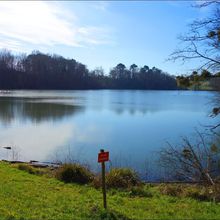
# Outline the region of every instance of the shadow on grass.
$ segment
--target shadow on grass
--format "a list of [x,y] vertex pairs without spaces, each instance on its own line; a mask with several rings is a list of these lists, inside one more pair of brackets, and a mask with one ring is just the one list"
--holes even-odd
[[101,211],[100,211],[95,214],[91,216],[91,219],[96,220],[131,220],[131,219],[115,211],[109,210],[105,211],[105,210]]

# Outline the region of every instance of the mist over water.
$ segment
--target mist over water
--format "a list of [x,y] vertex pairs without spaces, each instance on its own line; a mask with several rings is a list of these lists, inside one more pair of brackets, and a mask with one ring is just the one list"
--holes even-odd
[[[157,179],[160,175],[160,170],[156,165],[159,150],[166,145],[166,141],[175,144],[181,143],[181,136],[187,136],[193,140],[195,129],[196,128],[202,131],[205,129],[204,125],[214,124],[216,119],[209,118],[213,105],[212,101],[215,96],[215,92],[193,91],[153,91],[125,90],[121,91],[115,90],[109,90],[81,91],[13,91],[12,93],[0,95],[0,146],[15,146],[17,153],[14,159],[47,161],[56,160],[73,160],[88,164],[95,170],[98,168],[97,159],[97,155],[101,147],[110,152],[111,163],[107,166],[127,166],[132,167],[140,172],[143,178]],[[1,147],[0,152],[1,158],[12,159],[12,154]]]

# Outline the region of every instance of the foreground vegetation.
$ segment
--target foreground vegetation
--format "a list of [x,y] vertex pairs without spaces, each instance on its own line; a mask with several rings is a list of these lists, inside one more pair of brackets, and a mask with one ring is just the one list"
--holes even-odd
[[[182,191],[177,187],[167,187],[167,185],[144,185],[141,189],[138,187],[129,188],[125,190],[108,189],[108,212],[104,211],[102,207],[102,194],[100,189],[96,189],[89,184],[85,185],[72,183],[68,184],[48,176],[48,170],[44,170],[44,172],[40,172],[40,169],[26,169],[20,170],[15,166],[10,165],[6,163],[0,163],[0,219],[215,219],[220,219],[220,213],[219,204],[207,198],[190,197],[193,193],[185,195],[176,192],[183,192],[185,187],[182,185]],[[187,191],[195,192],[196,187],[188,186]]]

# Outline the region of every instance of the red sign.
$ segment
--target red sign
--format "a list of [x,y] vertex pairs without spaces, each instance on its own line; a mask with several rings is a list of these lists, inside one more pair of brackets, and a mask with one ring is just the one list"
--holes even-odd
[[109,160],[109,152],[102,152],[98,154],[98,161],[99,163],[104,162]]

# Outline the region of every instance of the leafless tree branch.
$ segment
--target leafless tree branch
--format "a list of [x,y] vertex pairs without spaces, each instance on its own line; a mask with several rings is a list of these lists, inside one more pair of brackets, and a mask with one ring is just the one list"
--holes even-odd
[[165,168],[169,169],[173,176],[177,176],[183,179],[193,181],[202,181],[207,183],[211,185],[215,185],[214,179],[216,175],[219,175],[220,170],[215,164],[216,159],[219,159],[219,150],[213,150],[207,143],[204,137],[201,133],[197,131],[197,135],[198,139],[196,143],[192,144],[187,138],[182,138],[183,142],[181,146],[174,146],[167,142],[167,147],[160,151],[160,165]]
[[209,2],[204,2],[196,6],[198,8],[207,7],[211,5],[215,6],[214,10],[211,16],[204,19],[200,19],[196,20],[189,25],[190,30],[188,34],[182,35],[179,38],[179,39],[183,46],[178,49],[171,54],[169,60],[175,61],[180,60],[183,62],[192,60],[196,59],[201,61],[201,65],[203,68],[220,70],[220,57],[219,55],[220,49],[220,3],[219,1],[207,1]]

